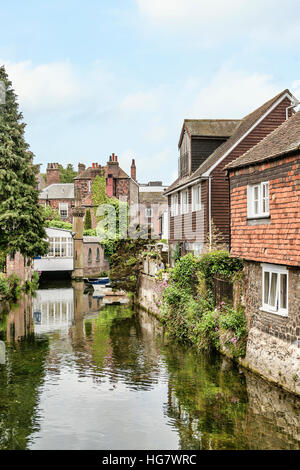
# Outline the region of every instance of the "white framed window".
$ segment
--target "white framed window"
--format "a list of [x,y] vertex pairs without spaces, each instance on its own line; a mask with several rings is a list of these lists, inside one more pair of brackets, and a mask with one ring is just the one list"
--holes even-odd
[[269,264],[262,264],[262,276],[263,280],[262,285],[262,310],[284,316],[288,316],[288,272],[287,268],[275,265]]
[[192,211],[197,211],[201,209],[201,185],[197,185],[192,187]]
[[60,216],[63,218],[61,219],[66,219],[68,216],[68,204],[66,203],[60,203],[59,206],[59,210]]
[[61,257],[73,257],[73,241],[71,238],[51,237],[48,239],[49,243],[49,251],[47,256],[50,257],[56,257],[54,258]]
[[145,211],[145,217],[148,218],[152,218],[152,208],[146,208]]
[[181,192],[181,214],[185,214],[188,213],[188,190],[185,190]]
[[177,216],[178,214],[178,194],[173,194],[171,197],[171,216]]
[[248,185],[247,190],[248,195],[247,206],[247,211],[248,217],[252,218],[259,217],[265,217],[269,216],[269,182],[263,182],[258,184],[252,185]]

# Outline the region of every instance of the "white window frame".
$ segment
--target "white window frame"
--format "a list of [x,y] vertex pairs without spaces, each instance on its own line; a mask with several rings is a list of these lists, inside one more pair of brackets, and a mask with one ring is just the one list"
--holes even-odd
[[[188,190],[184,190],[180,192],[181,196],[181,205],[180,203],[181,213],[183,215],[188,213]],[[186,197],[186,201],[184,201],[185,195]]]
[[247,186],[247,217],[252,218],[269,217],[269,182],[265,181],[257,184]]
[[[67,219],[68,217],[68,203],[59,203],[59,212],[61,216],[63,219]],[[66,216],[62,216],[61,211],[66,211]]]
[[201,210],[201,184],[197,185],[192,187],[192,209],[193,213],[195,211]]
[[145,208],[145,217],[147,218],[151,218],[153,217],[153,213],[152,208]]
[[[288,291],[289,281],[288,270],[285,266],[274,265],[265,263],[261,265],[262,267],[262,305],[261,310],[271,313],[286,317],[288,316]],[[281,276],[286,276],[286,308],[281,307]],[[273,306],[270,303],[271,287],[272,275],[276,276],[276,286],[275,301]],[[265,302],[265,273],[269,273],[268,285],[269,283],[268,298],[268,302]]]
[[177,193],[171,196],[171,216],[177,216],[178,214],[178,193]]

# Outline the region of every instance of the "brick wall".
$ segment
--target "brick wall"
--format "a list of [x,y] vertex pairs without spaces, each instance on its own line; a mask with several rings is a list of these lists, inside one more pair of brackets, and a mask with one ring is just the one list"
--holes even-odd
[[[254,166],[230,173],[231,201],[231,254],[250,260],[287,265],[300,266],[300,215],[299,211],[300,205],[300,153],[286,158]],[[270,219],[263,224],[249,225],[247,218],[247,185],[258,183],[264,181],[269,181],[269,205]]]
[[[72,223],[72,209],[74,206],[74,200],[72,199],[48,199],[47,202],[48,206],[49,204],[51,208],[58,211],[59,213],[59,204],[62,203],[67,203],[68,205],[68,216],[66,219],[62,219],[67,222]],[[41,204],[43,204],[47,201],[43,200],[39,200],[40,205]]]
[[27,279],[31,279],[32,274],[33,270],[31,260],[29,267],[27,264],[27,259],[23,259],[25,258],[19,253],[15,253],[14,257],[12,260],[9,255],[7,256],[6,263],[6,273],[7,277],[14,273],[20,277],[21,281],[26,281]]

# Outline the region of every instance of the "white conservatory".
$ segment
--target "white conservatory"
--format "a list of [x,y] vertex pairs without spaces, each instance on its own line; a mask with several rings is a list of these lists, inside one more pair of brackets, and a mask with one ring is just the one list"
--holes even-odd
[[74,267],[74,240],[72,231],[56,228],[46,228],[47,239],[49,243],[49,251],[47,255],[43,257],[36,257],[34,260],[34,270],[42,272],[47,271],[73,271]]

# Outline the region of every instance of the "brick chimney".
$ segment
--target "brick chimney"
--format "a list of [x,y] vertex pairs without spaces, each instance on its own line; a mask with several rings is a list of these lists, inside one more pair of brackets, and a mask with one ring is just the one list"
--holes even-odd
[[46,182],[47,186],[54,184],[60,183],[60,177],[59,168],[59,164],[57,163],[48,163],[46,173]]
[[86,168],[85,164],[79,163],[78,166],[78,176],[82,174],[85,170]]
[[131,178],[136,181],[136,170],[135,159],[132,159],[131,170]]
[[107,163],[107,174],[113,174],[111,175],[115,178],[118,177],[119,172],[119,168],[118,157],[114,153],[109,157],[109,161]]
[[106,195],[109,197],[113,197],[114,193],[114,181],[113,176],[112,174],[108,174],[106,181]]

